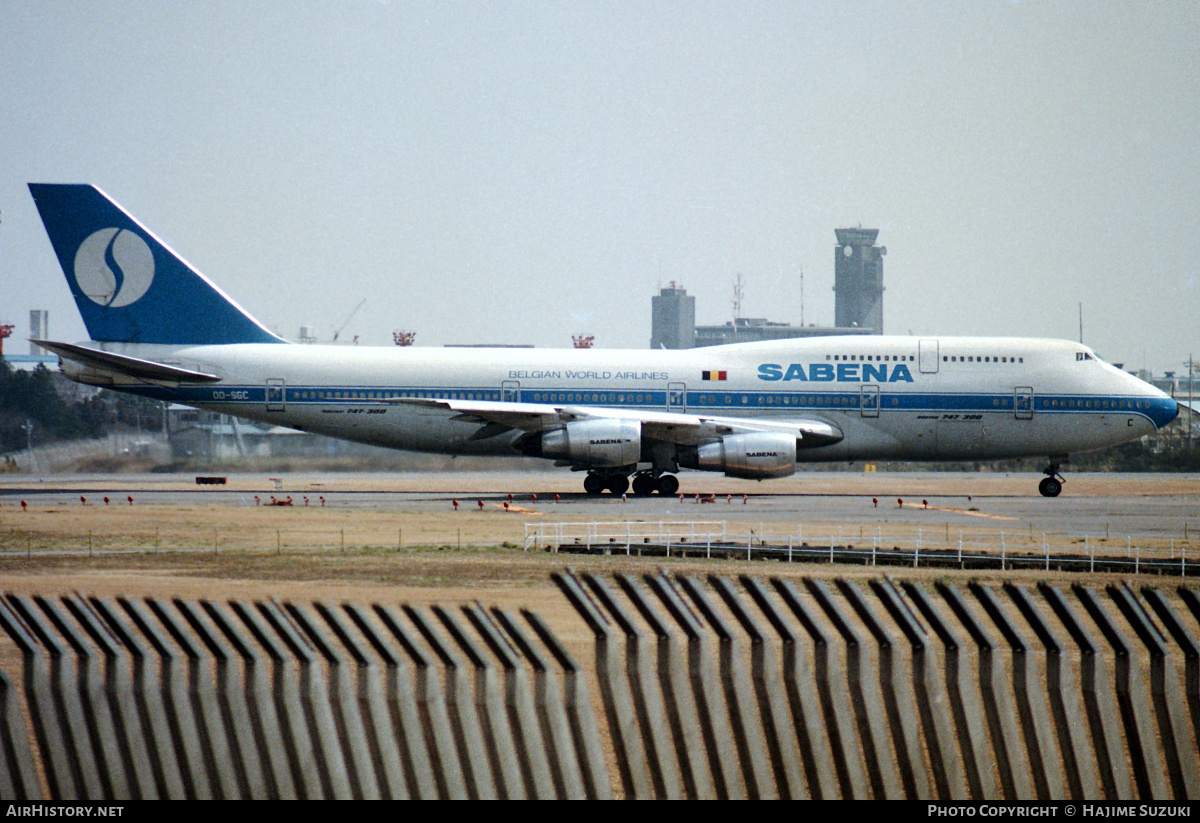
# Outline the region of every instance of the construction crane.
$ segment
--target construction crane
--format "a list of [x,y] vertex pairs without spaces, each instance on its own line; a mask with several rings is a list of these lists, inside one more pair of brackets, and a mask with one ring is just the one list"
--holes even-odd
[[363,298],[360,302],[346,318],[343,322],[334,332],[333,337],[333,341],[337,341],[341,332],[355,315],[367,301],[367,298]]

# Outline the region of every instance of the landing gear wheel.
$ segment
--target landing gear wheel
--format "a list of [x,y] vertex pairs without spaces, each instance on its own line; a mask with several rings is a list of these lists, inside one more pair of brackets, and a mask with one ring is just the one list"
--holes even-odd
[[1039,491],[1043,497],[1058,497],[1062,490],[1062,483],[1057,478],[1048,476],[1039,483]]
[[1057,497],[1061,493],[1063,485],[1063,479],[1059,472],[1060,463],[1052,455],[1049,465],[1042,470],[1046,476],[1039,484],[1039,491],[1043,497]]
[[658,478],[657,485],[659,494],[665,496],[673,496],[678,492],[679,484],[678,480],[674,475],[664,474]]
[[651,495],[657,489],[657,482],[655,478],[648,473],[639,473],[634,475],[632,482],[632,488],[635,495],[641,497],[646,497]]
[[624,495],[629,487],[629,482],[627,477],[623,475],[610,475],[606,480],[606,486],[611,493],[615,496],[620,495]]
[[584,484],[584,489],[587,494],[595,496],[601,494],[605,488],[605,483],[604,479],[601,475],[594,473],[590,473],[585,477]]

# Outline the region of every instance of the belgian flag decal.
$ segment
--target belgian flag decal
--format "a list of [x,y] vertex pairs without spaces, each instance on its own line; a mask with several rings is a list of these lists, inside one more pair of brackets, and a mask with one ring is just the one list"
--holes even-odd
[[727,378],[727,371],[702,371],[702,379],[705,381],[725,381]]

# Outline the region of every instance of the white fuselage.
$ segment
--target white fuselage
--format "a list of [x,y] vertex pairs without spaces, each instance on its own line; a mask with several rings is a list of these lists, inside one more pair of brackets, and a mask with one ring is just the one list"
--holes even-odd
[[157,398],[331,436],[396,448],[460,454],[515,454],[512,444],[520,432],[479,438],[480,422],[446,409],[395,402],[399,398],[533,403],[593,411],[670,412],[784,422],[794,419],[827,422],[845,435],[838,443],[799,452],[796,460],[908,459],[919,460],[1062,456],[1125,442],[1153,432],[1176,416],[1175,403],[1162,392],[1102,361],[1083,345],[1053,339],[850,336],[751,343],[687,350],[376,348],[346,346],[251,344],[178,347],[91,344],[104,349],[218,375],[219,383],[201,386],[113,384]]

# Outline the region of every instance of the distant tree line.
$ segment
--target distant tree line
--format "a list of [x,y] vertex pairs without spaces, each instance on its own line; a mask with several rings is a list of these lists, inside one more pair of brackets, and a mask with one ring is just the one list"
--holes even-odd
[[90,397],[73,402],[67,401],[57,389],[55,375],[41,363],[31,371],[15,369],[0,359],[0,452],[7,453],[22,451],[30,445],[37,446],[62,441],[103,437],[115,430],[146,425],[155,428],[161,425],[160,404],[145,399],[103,390]]
[[[1071,455],[1070,462],[1063,466],[1064,472],[1200,472],[1200,443],[1187,440],[1183,421],[1177,419],[1155,437],[1131,442],[1095,451]],[[950,471],[1039,472],[1047,465],[1047,458],[1023,458],[1008,460],[987,461],[909,462],[879,462],[879,468],[889,471]]]
[[1174,438],[1154,447],[1149,447],[1139,441],[1135,441],[1095,452],[1083,454],[1073,458],[1070,468],[1079,471],[1158,472],[1200,472],[1200,448],[1188,444],[1184,438]]

